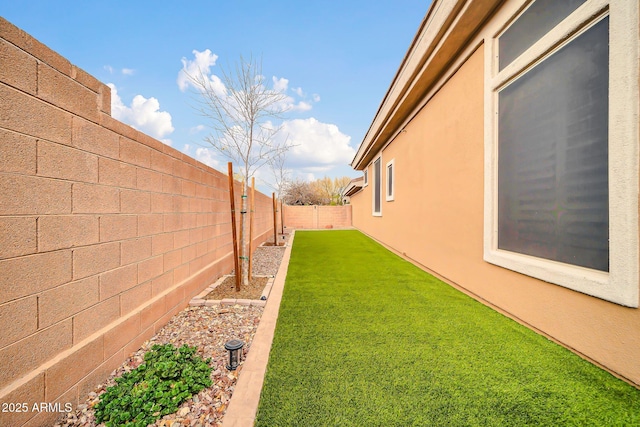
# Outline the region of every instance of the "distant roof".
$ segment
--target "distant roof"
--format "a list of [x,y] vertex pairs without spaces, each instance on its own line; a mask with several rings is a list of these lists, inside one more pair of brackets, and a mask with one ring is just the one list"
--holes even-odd
[[349,197],[358,192],[362,189],[363,185],[364,177],[360,176],[362,177],[355,178],[350,181],[346,188],[344,192],[344,196],[348,196]]

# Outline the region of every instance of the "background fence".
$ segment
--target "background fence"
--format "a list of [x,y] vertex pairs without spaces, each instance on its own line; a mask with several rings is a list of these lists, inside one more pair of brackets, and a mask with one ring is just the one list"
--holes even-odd
[[347,228],[352,226],[352,222],[351,205],[335,206],[293,206],[283,205],[283,222],[285,227],[299,229],[314,229],[337,228]]

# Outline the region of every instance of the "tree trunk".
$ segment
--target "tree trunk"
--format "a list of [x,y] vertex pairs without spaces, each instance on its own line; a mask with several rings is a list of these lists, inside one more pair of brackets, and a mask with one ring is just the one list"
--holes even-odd
[[248,286],[248,265],[247,236],[247,188],[247,181],[243,180],[242,188],[241,207],[241,239],[240,237],[241,253],[240,257],[241,263],[241,270],[242,286]]

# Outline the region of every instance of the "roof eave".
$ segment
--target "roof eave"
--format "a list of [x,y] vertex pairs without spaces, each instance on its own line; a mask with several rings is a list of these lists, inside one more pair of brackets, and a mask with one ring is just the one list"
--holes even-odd
[[351,164],[354,169],[363,170],[382,147],[398,133],[406,119],[418,105],[426,94],[436,83],[451,62],[467,44],[488,18],[504,0],[434,0],[421,24],[419,29],[401,63]]

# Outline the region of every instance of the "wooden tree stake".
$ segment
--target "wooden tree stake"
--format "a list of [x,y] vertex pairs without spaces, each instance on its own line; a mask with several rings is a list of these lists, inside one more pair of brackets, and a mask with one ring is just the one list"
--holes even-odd
[[272,193],[273,207],[273,220],[274,224],[273,228],[274,236],[274,246],[278,246],[277,235],[277,205],[275,196],[275,192]]
[[241,281],[239,265],[238,244],[237,240],[236,227],[235,202],[234,188],[233,167],[232,162],[228,162],[229,190],[231,211],[232,233],[233,246],[234,260],[235,276],[236,280],[236,291],[240,291],[240,285]]

